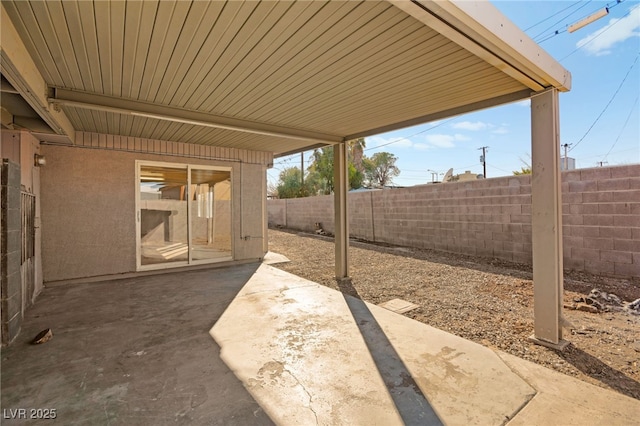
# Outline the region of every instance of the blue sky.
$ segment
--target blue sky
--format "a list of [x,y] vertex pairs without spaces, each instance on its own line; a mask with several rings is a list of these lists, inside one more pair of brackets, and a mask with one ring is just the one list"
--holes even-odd
[[[638,96],[640,92],[640,2],[636,0],[612,1],[567,1],[493,0],[493,4],[505,15],[572,73],[572,91],[560,94],[560,124],[561,144],[572,144],[568,156],[575,159],[577,168],[595,167],[599,165],[618,165],[640,163],[640,108]],[[482,173],[482,165],[479,160],[481,146],[487,146],[487,174],[488,178],[508,175],[530,162],[530,102],[525,101],[502,106],[388,133],[366,138],[368,156],[381,151],[391,152],[398,158],[397,165],[402,172],[394,181],[394,185],[409,186],[430,182],[435,171],[441,177],[451,167],[457,175],[468,170],[477,174]],[[597,11],[609,5],[609,15],[572,33],[567,32],[568,26]],[[268,172],[270,182],[275,182],[281,168],[300,165],[300,155],[275,159],[275,167]],[[306,153],[307,165],[311,153]]]

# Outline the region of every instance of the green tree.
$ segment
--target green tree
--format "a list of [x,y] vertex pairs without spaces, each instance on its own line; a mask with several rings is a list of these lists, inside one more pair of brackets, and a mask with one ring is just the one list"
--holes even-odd
[[530,158],[529,159],[528,161],[520,157],[520,161],[524,164],[520,171],[513,171],[514,176],[515,175],[523,175],[532,174],[531,161],[531,155],[526,155]]
[[313,153],[313,161],[308,169],[315,194],[329,194],[333,192],[333,147],[326,147],[319,149],[315,149]]
[[363,163],[364,157],[364,148],[366,147],[366,143],[364,138],[358,138],[347,142],[348,146],[349,158],[350,162],[354,165],[355,169],[361,173],[364,173],[364,167]]
[[300,168],[295,167],[290,167],[281,171],[276,188],[277,196],[282,199],[287,198],[295,198],[308,196],[309,190],[306,182],[302,185]]
[[[333,176],[334,170],[333,147],[327,147],[314,150],[313,155],[313,161],[308,169],[309,173],[307,179],[309,182],[309,192],[319,194],[331,194],[334,190],[334,183]],[[363,162],[364,160],[363,151],[365,144],[364,137],[348,142],[348,147],[349,189],[356,189],[362,187],[364,179],[364,169]]]
[[530,167],[521,167],[521,170],[519,171],[513,171],[513,174],[516,175],[523,175],[532,174],[532,171]]
[[347,142],[348,144],[349,176],[350,189],[357,189],[362,187],[364,183],[364,161],[366,157],[364,155],[364,149],[366,146],[365,138],[358,138]]
[[364,158],[363,163],[364,167],[365,183],[370,187],[384,187],[392,184],[394,178],[400,174],[400,170],[395,164],[398,158],[388,152],[379,152],[368,158]]

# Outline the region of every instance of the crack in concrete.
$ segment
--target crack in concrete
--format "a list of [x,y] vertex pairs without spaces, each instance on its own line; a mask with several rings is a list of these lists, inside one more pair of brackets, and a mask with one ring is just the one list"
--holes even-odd
[[508,416],[504,416],[506,417],[505,421],[503,421],[502,425],[504,426],[509,424],[534,398],[539,394],[536,390],[535,393],[527,396],[526,400],[510,415]]
[[318,425],[319,423],[318,416],[316,412],[312,406],[313,400],[313,398],[311,394],[295,375],[289,370],[288,370],[282,362],[279,363],[283,366],[283,371],[287,372],[297,383],[303,390],[307,395],[309,399],[309,403],[308,407],[314,415],[315,419],[315,424]]

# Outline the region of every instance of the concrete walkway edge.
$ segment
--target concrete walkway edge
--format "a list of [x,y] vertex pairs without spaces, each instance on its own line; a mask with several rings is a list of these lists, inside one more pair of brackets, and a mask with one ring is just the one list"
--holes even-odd
[[493,350],[328,288],[263,264],[229,306],[210,333],[221,348],[221,357],[277,424],[504,424],[514,425],[557,424],[597,424],[634,425],[640,410],[640,402],[619,394],[575,379],[505,353]]

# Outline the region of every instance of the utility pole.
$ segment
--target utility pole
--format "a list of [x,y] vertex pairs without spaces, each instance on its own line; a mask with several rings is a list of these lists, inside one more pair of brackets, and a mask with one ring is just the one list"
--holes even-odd
[[597,162],[597,163],[599,167],[603,167],[604,164],[608,164],[608,162],[606,161],[601,161]]
[[483,165],[483,175],[485,179],[487,178],[486,167],[486,151],[487,153],[489,147],[488,146],[484,146],[480,148],[477,149],[482,150],[482,154],[480,157],[480,161]]
[[566,143],[561,146],[564,148],[564,169],[565,171],[568,170],[568,148],[573,144],[571,144]]

